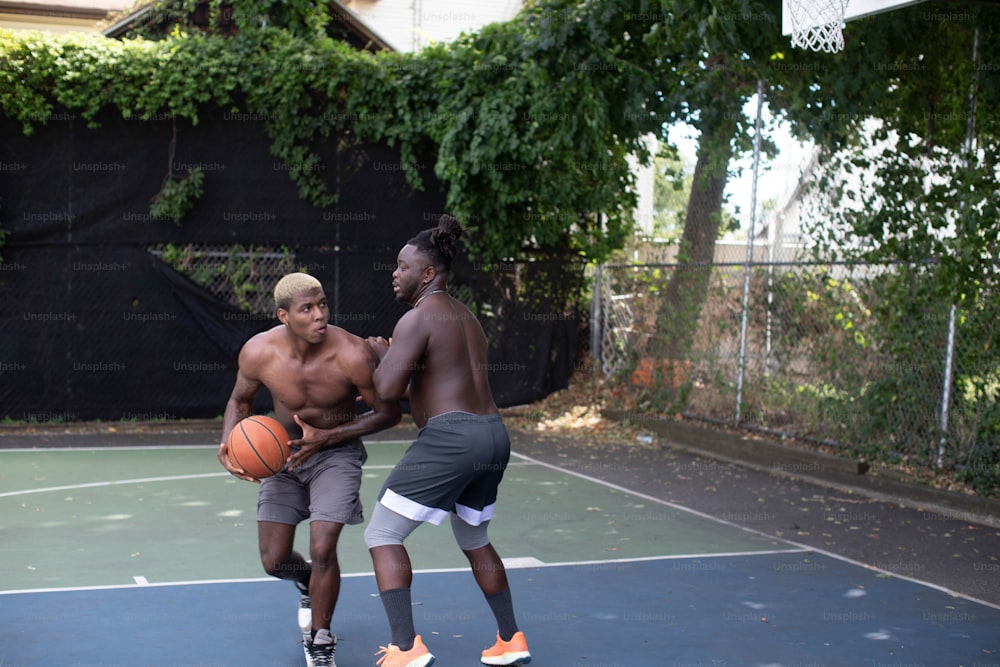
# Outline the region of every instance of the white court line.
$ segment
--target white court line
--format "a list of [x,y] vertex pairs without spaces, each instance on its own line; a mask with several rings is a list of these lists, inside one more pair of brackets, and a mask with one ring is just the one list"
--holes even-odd
[[[225,477],[231,474],[224,471],[223,472],[203,473],[156,477],[140,478],[84,483],[5,492],[0,492],[0,498],[41,493],[73,490],[143,483],[147,483],[218,477]],[[375,465],[366,465],[363,470],[391,470],[395,464]],[[123,448],[88,448],[88,451],[114,451]],[[83,451],[83,448],[61,448],[61,451]],[[530,465],[530,463],[513,464],[523,466]],[[154,449],[152,448],[139,447],[135,449]],[[161,449],[170,449],[170,447],[165,447]],[[37,450],[22,450],[26,451],[39,451]],[[17,451],[15,450],[1,450],[5,451]]]
[[[625,563],[663,561],[689,559],[791,554],[814,550],[806,548],[785,550],[696,554],[678,554],[666,556],[658,556],[556,563],[545,563],[532,558],[533,564],[517,565],[518,558],[504,559],[507,570],[558,567],[575,567],[612,566]],[[135,584],[113,584],[89,586],[30,589],[20,589],[5,591],[0,590],[0,597],[5,595],[49,593],[124,589],[214,585],[222,584],[265,583],[278,583],[283,581],[272,577],[243,578],[157,582],[148,582],[145,577],[133,577]],[[413,574],[468,574],[469,567],[414,569]],[[341,574],[341,579],[368,577],[374,577],[374,572],[345,573]]]
[[[231,474],[227,472],[215,472],[157,477],[139,478],[75,484],[5,492],[0,493],[0,498],[41,493],[104,487],[143,483],[147,483],[219,477],[227,477]],[[365,465],[364,470],[391,470],[395,465]],[[526,466],[531,464],[523,463],[518,465]]]
[[229,472],[216,472],[214,473],[207,473],[130,479],[124,480],[116,480],[47,487],[7,492],[0,493],[0,498],[7,497],[40,493],[103,487],[132,484],[207,478],[225,476],[230,476]]
[[798,548],[805,548],[817,551],[818,550],[777,537],[758,530],[744,527],[730,521],[646,494],[581,473],[541,461],[528,456],[512,452],[512,456],[515,456],[533,464],[583,479],[587,481],[656,503],[724,525],[767,538],[793,545]]
[[745,527],[723,519],[652,496],[578,472],[541,461],[528,456],[512,452],[512,455],[534,464],[564,473],[678,510],[731,527],[794,546],[796,550],[788,552],[807,551],[812,552],[874,572],[927,587],[966,600],[1000,610],[1000,605],[996,604],[954,591],[943,586],[886,570],[821,548],[778,537],[759,530]]
[[[158,477],[138,478],[123,480],[116,480],[39,488],[14,491],[0,493],[0,498],[41,493],[104,487],[134,484],[210,478],[219,477],[229,477],[231,473],[225,472],[204,473]],[[368,469],[391,469],[392,466],[369,466]]]
[[[935,584],[886,570],[816,547],[781,538],[756,529],[748,528],[714,516],[578,472],[541,461],[512,451],[511,456],[522,460],[529,464],[541,466],[681,511],[730,527],[790,545],[790,549],[773,551],[749,552],[744,555],[771,555],[785,553],[812,552],[871,571],[934,589],[949,595],[1000,610],[1000,606]],[[61,490],[97,486],[106,486],[147,481],[167,481],[177,479],[223,476],[230,474],[228,472],[197,475],[104,482],[0,494],[1,497],[52,490]],[[611,564],[633,560],[661,560],[699,557],[708,558],[742,554],[725,554],[683,555],[600,561],[585,561],[588,565]],[[0,591],[0,595],[23,593],[129,588],[134,586],[107,586],[9,591]],[[245,579],[159,583],[148,586],[189,585],[215,583],[231,583],[251,581],[278,581],[269,577],[261,579]],[[467,572],[467,568],[420,570],[414,572]],[[568,566],[580,564],[576,562],[545,564],[549,566]],[[371,573],[344,574],[342,577],[361,576],[371,576]],[[365,466],[371,469],[385,469],[393,466]],[[380,441],[387,443],[408,443],[412,441]],[[140,446],[135,449],[150,449]],[[84,448],[65,448],[80,450]],[[168,445],[162,449],[171,449]],[[104,449],[122,449],[113,447]]]

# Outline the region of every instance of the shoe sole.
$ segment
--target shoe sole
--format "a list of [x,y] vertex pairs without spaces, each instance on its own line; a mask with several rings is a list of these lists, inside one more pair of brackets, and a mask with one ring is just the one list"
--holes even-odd
[[527,652],[513,652],[507,653],[500,656],[492,656],[488,658],[482,658],[481,661],[483,664],[497,667],[511,667],[517,665],[525,665],[531,662],[531,655]]

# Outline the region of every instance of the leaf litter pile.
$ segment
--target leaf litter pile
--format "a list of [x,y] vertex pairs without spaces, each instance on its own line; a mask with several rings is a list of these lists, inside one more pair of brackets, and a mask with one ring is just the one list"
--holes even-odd
[[641,446],[649,442],[649,431],[641,425],[607,418],[602,413],[607,408],[623,408],[621,390],[599,377],[590,366],[578,370],[572,374],[567,388],[553,393],[543,399],[528,405],[503,410],[504,420],[508,427],[530,433],[556,437],[584,437],[595,445],[610,444],[631,444]]
[[[572,374],[567,387],[529,405],[507,408],[502,411],[507,426],[536,436],[558,440],[573,439],[579,444],[586,443],[591,447],[601,448],[609,445],[643,447],[657,444],[657,438],[641,423],[642,419],[621,421],[604,416],[604,410],[624,410],[634,415],[644,414],[643,405],[634,387],[604,379],[589,361]],[[868,473],[889,475],[905,479],[915,484],[970,495],[977,495],[977,491],[958,479],[955,471],[930,469],[919,462],[901,461]],[[781,445],[838,456],[844,455],[844,449],[787,436],[781,439]],[[703,428],[739,434],[746,439],[774,439],[758,432],[729,428],[714,424],[697,422]]]

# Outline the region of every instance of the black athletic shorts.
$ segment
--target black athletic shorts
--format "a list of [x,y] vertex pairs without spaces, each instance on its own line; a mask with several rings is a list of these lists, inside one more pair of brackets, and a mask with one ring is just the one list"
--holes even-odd
[[418,436],[388,476],[378,500],[388,508],[410,519],[439,524],[453,511],[468,524],[476,526],[492,518],[497,498],[497,491],[510,457],[510,443],[507,431],[499,414],[478,415],[457,410],[432,417],[419,432]]

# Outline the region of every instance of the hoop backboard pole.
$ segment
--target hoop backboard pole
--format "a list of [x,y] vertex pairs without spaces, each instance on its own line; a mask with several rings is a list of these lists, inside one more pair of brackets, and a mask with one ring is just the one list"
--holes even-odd
[[753,172],[749,227],[747,238],[746,265],[744,276],[743,292],[741,314],[741,331],[738,358],[738,365],[736,395],[733,426],[738,429],[742,418],[742,400],[746,358],[746,337],[748,322],[750,284],[753,266],[754,252],[754,241],[756,234],[755,224],[757,213],[757,201],[758,179],[761,157],[761,139],[764,90],[764,80],[759,78],[757,82],[757,103],[755,125],[753,160]]

